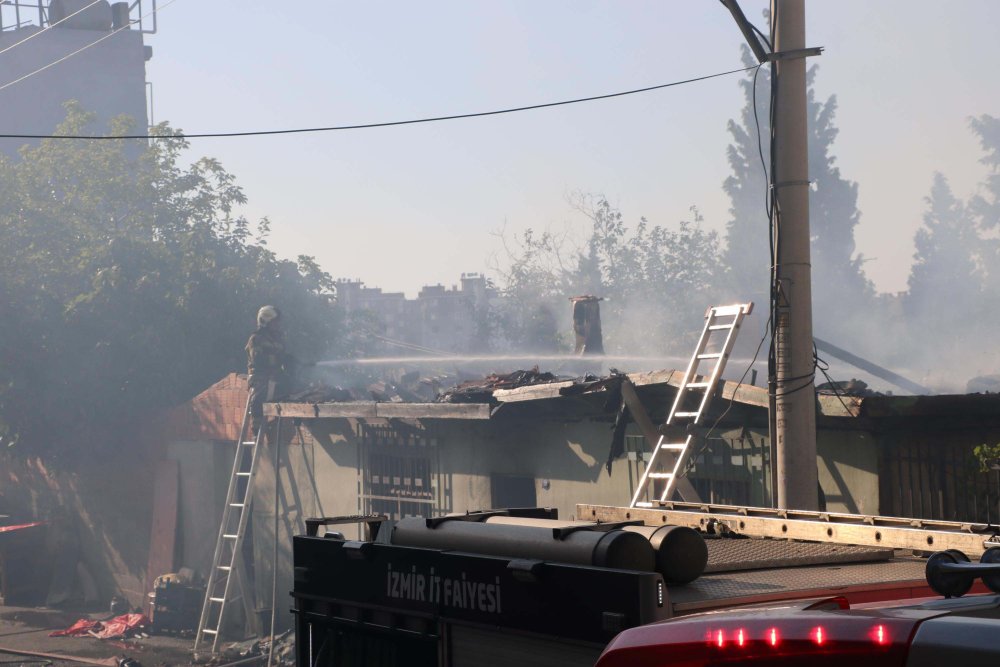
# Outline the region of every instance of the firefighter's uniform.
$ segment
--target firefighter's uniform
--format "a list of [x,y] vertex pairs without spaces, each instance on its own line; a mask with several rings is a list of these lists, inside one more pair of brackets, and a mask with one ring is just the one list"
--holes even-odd
[[277,320],[279,315],[277,309],[271,306],[264,306],[258,314],[258,328],[250,337],[246,346],[248,368],[250,399],[250,410],[253,432],[256,433],[262,423],[264,403],[273,399],[278,385],[285,377],[288,358],[283,335],[278,325]]

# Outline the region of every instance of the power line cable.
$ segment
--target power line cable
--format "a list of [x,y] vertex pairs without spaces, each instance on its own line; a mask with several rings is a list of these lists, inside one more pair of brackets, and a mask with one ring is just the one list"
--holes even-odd
[[818,369],[826,379],[829,384],[832,391],[847,412],[850,417],[860,417],[860,409],[857,414],[848,406],[844,399],[844,396],[840,390],[836,381],[835,382],[828,372],[830,364],[820,357],[819,357],[815,342],[813,344],[814,362],[816,369]]
[[[735,402],[737,393],[756,362],[763,345],[770,335],[773,311],[769,310],[769,318],[765,324],[763,336],[759,342],[753,357],[741,377],[726,408],[705,434],[702,446],[689,461],[687,469],[693,468],[693,460],[707,448],[708,440],[716,428],[731,410]],[[769,171],[764,157],[760,132],[760,125],[758,115],[757,92],[757,83],[762,63],[751,68],[755,70],[752,80],[752,93],[751,100],[757,137],[758,153],[761,163],[766,183],[769,183]],[[769,186],[765,190],[765,210],[770,222],[771,216]],[[770,48],[770,42],[751,24],[755,31],[763,38],[766,45]]]
[[[777,363],[777,327],[779,323],[779,304],[782,297],[782,291],[779,279],[778,262],[781,238],[779,225],[780,215],[776,191],[772,186],[776,175],[776,136],[774,130],[775,124],[778,74],[776,61],[771,59],[769,73],[769,106],[768,110],[769,154],[770,175],[766,184],[766,212],[768,220],[768,231],[770,260],[769,277],[769,325],[770,339],[768,352],[769,434],[769,445],[771,454],[772,502],[776,504],[778,489],[777,466],[777,401],[779,397]],[[776,33],[778,6],[776,2],[769,16],[770,32],[773,37]],[[758,145],[760,149],[761,138],[758,126]]]
[[[769,316],[764,328],[764,332],[757,346],[753,357],[740,378],[726,408],[715,421],[702,438],[701,446],[688,460],[685,474],[693,468],[697,459],[708,447],[711,435],[730,412],[736,400],[737,393],[756,362],[764,343],[769,337],[773,338],[772,320],[774,312],[769,303]],[[757,94],[757,88],[758,76],[763,63],[747,69],[753,69],[751,102],[753,111],[753,116],[756,129],[758,153],[765,178],[765,210],[770,227],[772,223],[772,209],[770,205],[770,179],[768,166],[764,158],[758,113]],[[759,34],[770,51],[771,47],[770,42],[756,27],[751,24],[755,32]],[[772,257],[772,267],[774,262]]]
[[768,48],[768,50],[773,52],[773,47],[770,41],[755,25],[751,23],[750,25],[753,31],[759,35],[764,43]]
[[151,140],[243,137],[313,133],[380,128],[493,116],[602,100],[649,92],[749,71],[757,66],[751,66],[637,89],[560,101],[514,107],[497,110],[393,121],[334,126],[232,132],[198,133],[111,135],[104,136],[76,135],[0,134],[0,138],[40,139],[105,140],[136,139]]
[[814,385],[815,377],[815,372],[814,374],[809,375],[804,383],[794,388],[783,391],[777,391],[773,394],[775,398],[781,398],[792,395],[805,390]]
[[[158,9],[151,10],[136,20],[130,21],[124,25],[111,31],[105,35],[62,57],[48,64],[0,86],[0,92],[31,77],[49,69],[108,39],[121,31],[129,29],[133,25],[156,12],[161,11],[178,0],[168,0],[164,4],[160,5]],[[48,138],[45,136],[6,135],[0,135],[4,138]]]
[[758,115],[757,92],[757,86],[758,78],[762,65],[757,65],[755,69],[752,84],[752,104],[754,121],[756,129],[758,153],[761,163],[766,184],[765,191],[765,210],[770,224],[771,217],[770,196],[770,177],[769,170],[764,158],[762,142],[760,132],[760,124]]
[[0,55],[6,53],[20,45],[25,43],[31,40],[77,15],[102,1],[103,0],[93,0],[91,3],[62,18],[55,22],[51,22],[45,27],[40,30],[35,32],[21,40],[1,50]]

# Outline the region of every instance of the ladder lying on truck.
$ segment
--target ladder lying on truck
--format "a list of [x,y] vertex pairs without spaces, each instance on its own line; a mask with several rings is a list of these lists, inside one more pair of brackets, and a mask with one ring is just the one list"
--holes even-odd
[[[692,428],[700,424],[710,405],[743,319],[752,312],[753,303],[725,306],[713,306],[706,311],[705,322],[701,335],[681,382],[666,422],[667,426],[686,427],[687,431],[683,439],[660,435],[630,502],[630,507],[652,507],[652,502],[639,500],[644,496],[652,497],[649,486],[661,479],[664,483],[658,500],[667,501],[672,497],[679,478],[685,474],[696,438]],[[703,361],[712,366],[708,374],[698,372]],[[664,460],[672,455],[673,461]],[[696,403],[696,408],[689,404]]]
[[641,520],[647,525],[673,525],[686,526],[713,533],[765,538],[773,538],[904,549],[926,552],[956,549],[971,557],[981,556],[989,547],[1000,546],[1000,525],[808,511],[677,502],[661,502],[646,508],[627,508],[585,504],[576,505],[576,515],[579,519],[606,522]]
[[[211,568],[208,573],[205,596],[194,645],[195,653],[203,642],[210,642],[210,654],[217,652],[227,602],[232,601],[231,583],[237,577],[244,601],[247,599],[249,586],[242,572],[241,561],[243,541],[247,528],[252,498],[253,483],[266,427],[264,419],[256,435],[251,431],[250,400],[249,396],[236,443],[236,450]],[[254,614],[252,607],[247,613]]]

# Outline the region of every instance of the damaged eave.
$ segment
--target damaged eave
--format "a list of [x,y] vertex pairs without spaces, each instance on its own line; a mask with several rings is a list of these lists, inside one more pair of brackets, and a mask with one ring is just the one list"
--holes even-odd
[[1000,394],[964,394],[958,395],[908,396],[873,396],[864,398],[861,414],[876,424],[878,429],[885,431],[927,431],[936,429],[981,431],[985,429],[1000,428]]
[[[586,384],[578,381],[567,381],[527,386],[506,390],[497,390],[493,392],[494,399],[501,403],[550,399],[574,395],[606,392],[609,384],[600,382],[611,378],[600,378],[594,382],[594,389],[583,388],[578,392],[572,390]],[[766,390],[749,384],[726,381],[721,381],[717,399],[726,401],[731,400],[748,405],[767,408],[768,403]],[[665,386],[679,387],[684,375],[683,371],[670,370],[626,374],[626,377],[638,388],[658,386]]]
[[861,397],[855,396],[821,394],[817,396],[820,407],[820,415],[824,417],[850,417],[880,428],[922,428],[937,422],[956,428],[1000,425],[1000,394],[935,395],[929,396],[886,396],[878,395]]
[[[584,381],[576,380],[548,382],[508,389],[497,389],[490,392],[492,402],[444,402],[424,403],[363,401],[319,402],[278,402],[264,404],[265,416],[305,419],[340,418],[379,419],[436,419],[489,420],[495,414],[513,417],[524,417],[537,411],[526,410],[530,406],[547,406],[545,411],[580,413],[581,417],[607,411],[600,402],[615,385],[613,376]],[[646,406],[656,418],[666,417],[658,414],[668,409],[674,389],[680,386],[684,373],[676,369],[626,374],[627,378],[636,388]],[[749,408],[768,409],[767,389],[748,384],[721,380],[716,391],[714,411],[722,410],[731,401]],[[862,399],[858,397],[818,395],[819,415],[828,418],[856,418],[862,413]],[[507,414],[515,405],[519,408]]]
[[865,399],[864,404],[866,415],[874,417],[953,417],[960,414],[982,418],[995,418],[1000,415],[1000,394],[960,394],[950,395],[945,394],[929,396],[874,396]]
[[281,417],[307,419],[330,418],[393,419],[453,419],[482,420],[489,419],[491,415],[491,405],[484,403],[426,403],[370,402],[348,402],[306,403],[288,402],[266,403],[264,407],[264,415],[270,417]]
[[538,400],[557,398],[563,396],[562,390],[572,387],[578,383],[572,380],[567,381],[525,386],[512,389],[500,389],[493,391],[493,397],[501,403],[509,403],[521,401]]
[[819,404],[819,414],[824,417],[845,418],[843,417],[857,418],[862,416],[862,409],[868,399],[856,396],[817,394],[817,401]]
[[[566,417],[585,417],[601,411],[600,404],[594,401],[607,394],[611,386],[605,377],[591,382],[569,381],[528,386],[507,390],[497,390],[492,393],[501,406],[518,407],[508,417],[541,414],[541,405],[552,405],[546,412],[554,414],[558,412]],[[684,372],[672,369],[628,374],[627,377],[636,388],[640,399],[655,420],[664,421],[674,396],[683,379]],[[746,419],[760,410],[765,414],[769,406],[767,388],[726,380],[719,382],[709,417],[715,418],[727,411],[731,401],[744,409],[741,416],[735,412],[731,414],[731,419]],[[871,400],[856,396],[817,394],[818,415],[827,427],[858,428],[861,423],[863,401]],[[539,409],[529,413],[524,410],[533,404]]]

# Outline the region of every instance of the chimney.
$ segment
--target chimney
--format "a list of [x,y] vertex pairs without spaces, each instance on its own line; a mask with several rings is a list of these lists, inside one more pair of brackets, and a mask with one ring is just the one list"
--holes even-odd
[[574,353],[579,356],[603,356],[604,352],[599,303],[603,298],[587,295],[569,298],[573,305],[573,320],[576,343]]

